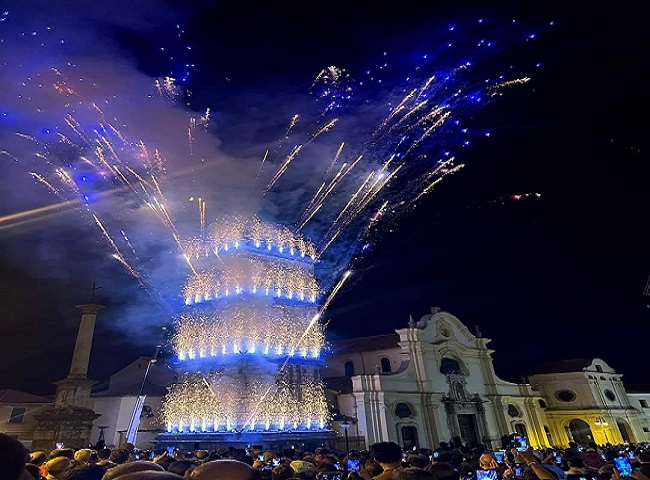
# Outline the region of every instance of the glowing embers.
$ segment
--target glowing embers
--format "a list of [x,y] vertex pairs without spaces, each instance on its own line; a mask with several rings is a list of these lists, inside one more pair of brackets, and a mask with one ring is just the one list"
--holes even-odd
[[318,380],[300,384],[294,384],[281,380],[274,381],[264,377],[258,379],[232,374],[209,378],[197,376],[187,378],[180,383],[173,385],[170,391],[163,400],[161,411],[161,419],[168,432],[186,433],[203,432],[283,431],[310,430],[324,430],[331,419],[322,384]]
[[324,346],[323,326],[317,321],[313,321],[314,311],[279,305],[248,305],[231,305],[218,309],[204,309],[181,315],[177,320],[172,345],[180,360],[214,357],[223,355],[244,354],[267,356],[299,356],[305,358],[318,358]]
[[190,258],[199,258],[238,248],[244,244],[249,244],[261,250],[275,251],[285,255],[316,259],[316,247],[310,242],[295,234],[285,227],[280,227],[263,222],[258,218],[245,219],[235,216],[228,216],[214,222],[209,227],[206,239],[193,239],[185,242],[184,251]]
[[223,272],[203,272],[195,274],[189,277],[183,292],[185,304],[189,305],[214,299],[247,293],[262,296],[284,298],[297,301],[315,303],[320,293],[320,289],[311,269],[296,262],[282,261],[265,257],[247,256],[225,259]]

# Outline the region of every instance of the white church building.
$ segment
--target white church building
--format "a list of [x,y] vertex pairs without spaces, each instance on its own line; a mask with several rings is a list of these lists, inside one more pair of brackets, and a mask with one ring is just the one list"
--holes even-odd
[[648,394],[628,394],[619,375],[601,359],[583,359],[549,363],[546,372],[529,376],[530,383],[513,383],[500,379],[494,371],[488,338],[475,335],[454,315],[433,307],[430,313],[391,334],[341,340],[333,343],[322,375],[328,387],[329,397],[337,412],[337,426],[346,428],[350,448],[366,448],[374,442],[391,440],[406,448],[419,447],[435,448],[441,443],[458,436],[467,444],[482,444],[488,448],[501,448],[503,436],[513,434],[525,435],[533,447],[566,446],[569,441],[607,443],[641,443],[650,441]]

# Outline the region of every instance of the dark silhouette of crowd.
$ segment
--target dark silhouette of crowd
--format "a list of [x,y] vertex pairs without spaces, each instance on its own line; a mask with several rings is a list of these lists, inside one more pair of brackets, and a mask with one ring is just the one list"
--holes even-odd
[[449,442],[443,442],[435,449],[422,448],[404,449],[396,443],[387,441],[375,443],[367,450],[338,451],[322,447],[309,450],[284,449],[280,451],[252,448],[223,447],[212,451],[201,449],[186,451],[172,447],[156,450],[139,450],[129,443],[116,448],[59,448],[49,452],[29,451],[17,440],[7,434],[0,434],[0,480],[176,480],[180,478],[190,480],[627,480],[650,480],[650,445],[597,445],[592,442],[582,446],[570,441],[568,448],[533,449],[529,447],[517,448],[505,441],[502,449],[493,451],[479,446],[468,447],[457,437]]

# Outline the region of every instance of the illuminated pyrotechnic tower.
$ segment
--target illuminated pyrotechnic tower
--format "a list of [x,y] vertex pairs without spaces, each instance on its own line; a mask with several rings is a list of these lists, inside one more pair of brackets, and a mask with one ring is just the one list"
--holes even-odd
[[163,400],[162,417],[166,432],[158,436],[158,443],[194,448],[198,442],[202,448],[223,444],[259,444],[276,447],[299,444],[321,444],[329,442],[333,435],[329,429],[329,411],[319,374],[320,358],[325,342],[318,309],[320,289],[314,277],[315,249],[312,244],[286,229],[265,223],[256,218],[245,220],[234,217],[212,223],[202,238],[187,241],[183,246],[194,271],[187,280],[183,293],[185,306],[176,320],[172,346],[181,367],[178,381]]

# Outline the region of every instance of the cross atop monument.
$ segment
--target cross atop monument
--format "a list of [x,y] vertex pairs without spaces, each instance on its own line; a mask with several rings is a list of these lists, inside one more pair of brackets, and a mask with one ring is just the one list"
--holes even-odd
[[99,286],[96,286],[96,282],[93,282],[93,284],[91,288],[88,290],[91,290],[91,295],[90,300],[91,304],[94,300],[96,290],[103,288]]

